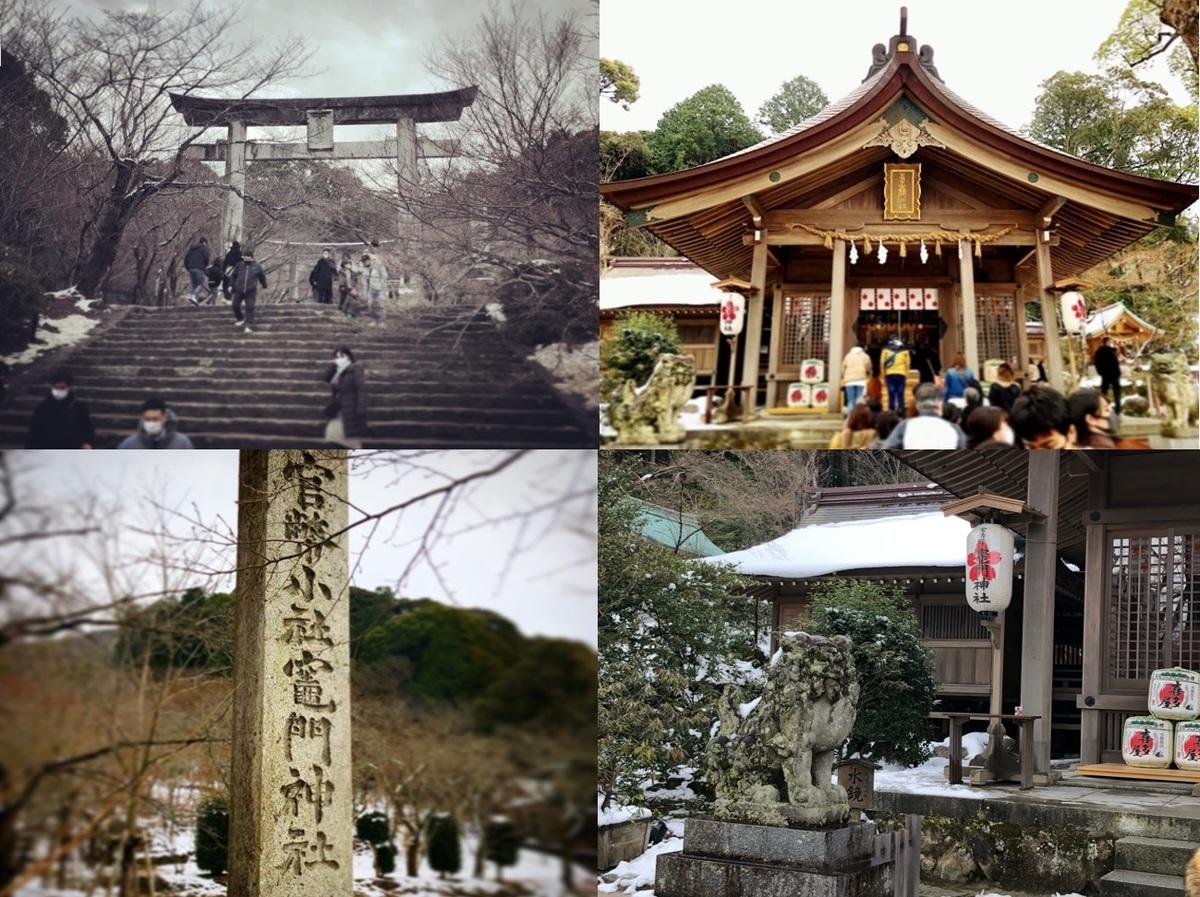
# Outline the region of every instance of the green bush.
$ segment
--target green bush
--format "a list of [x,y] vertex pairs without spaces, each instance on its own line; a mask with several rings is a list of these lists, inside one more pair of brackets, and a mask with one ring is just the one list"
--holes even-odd
[[515,825],[504,819],[497,819],[490,822],[486,828],[485,838],[486,858],[497,866],[497,880],[501,880],[503,867],[513,865],[517,862],[521,841],[520,835]]
[[461,867],[461,853],[459,829],[456,818],[450,814],[439,814],[432,817],[428,824],[428,856],[430,867],[444,878],[449,874],[457,873]]
[[229,811],[227,799],[219,794],[208,797],[201,805],[197,817],[195,845],[197,867],[213,876],[222,874],[228,867]]
[[5,352],[17,351],[26,347],[32,339],[34,325],[41,308],[42,290],[36,279],[29,273],[9,263],[0,261],[0,351]]
[[386,844],[389,840],[391,835],[388,819],[384,813],[376,811],[362,814],[356,820],[356,838],[375,846]]
[[678,353],[680,349],[679,337],[674,322],[668,318],[642,312],[636,312],[618,317],[611,333],[604,340],[601,348],[602,390],[606,399],[622,388],[625,381],[631,379],[639,386],[648,380],[660,355]]
[[897,588],[856,580],[836,580],[825,584],[814,593],[810,631],[826,636],[845,635],[851,639],[861,690],[856,722],[847,746],[848,754],[859,753],[874,760],[915,766],[928,758],[927,719],[936,698],[936,682],[931,654],[920,641],[918,622],[907,597]]

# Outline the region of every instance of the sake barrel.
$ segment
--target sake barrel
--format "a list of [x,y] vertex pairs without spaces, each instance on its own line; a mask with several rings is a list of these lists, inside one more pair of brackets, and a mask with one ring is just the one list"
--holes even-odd
[[825,379],[825,362],[821,359],[811,358],[802,360],[799,367],[800,373],[799,379],[805,383],[816,383]]
[[1181,668],[1169,668],[1154,671],[1151,676],[1148,703],[1150,713],[1158,718],[1176,721],[1195,720],[1200,714],[1200,674]]
[[809,407],[811,404],[811,385],[806,383],[792,383],[788,385],[787,394],[787,403],[788,407]]
[[815,383],[811,385],[811,407],[821,407],[827,405],[829,400],[829,385],[823,382],[821,383]]
[[1175,724],[1175,737],[1174,760],[1176,766],[1182,770],[1200,771],[1200,721],[1183,721]]
[[1139,768],[1166,768],[1171,765],[1173,754],[1173,727],[1171,722],[1148,716],[1135,716],[1126,720],[1122,748],[1122,756],[1126,765]]

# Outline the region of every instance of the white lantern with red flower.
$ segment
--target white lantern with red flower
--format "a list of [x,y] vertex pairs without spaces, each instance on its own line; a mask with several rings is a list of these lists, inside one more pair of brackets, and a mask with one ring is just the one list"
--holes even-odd
[[1065,331],[1069,334],[1078,334],[1083,330],[1087,317],[1087,307],[1085,299],[1080,293],[1073,291],[1067,291],[1061,295],[1061,312]]
[[811,358],[800,361],[800,374],[799,378],[801,382],[810,384],[819,382],[825,379],[825,363],[822,359]]
[[970,531],[967,541],[966,580],[966,597],[971,608],[978,612],[1001,613],[1009,607],[1012,595],[1014,538],[1010,531],[996,523],[982,523]]
[[720,331],[727,336],[736,336],[741,333],[744,325],[745,309],[745,297],[739,294],[730,293],[722,300],[720,308]]
[[787,403],[788,407],[810,407],[811,403],[811,386],[806,383],[792,383],[788,385],[787,394]]

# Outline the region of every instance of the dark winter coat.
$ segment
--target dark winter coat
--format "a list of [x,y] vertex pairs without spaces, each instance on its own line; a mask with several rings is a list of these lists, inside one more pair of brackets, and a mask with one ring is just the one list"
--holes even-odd
[[1095,351],[1093,361],[1097,374],[1103,378],[1119,378],[1121,373],[1118,354],[1112,346],[1102,346]]
[[94,445],[95,432],[86,403],[75,398],[73,394],[69,394],[66,399],[60,400],[48,395],[36,408],[32,417],[26,447],[32,449],[80,449],[84,444]]
[[325,409],[326,416],[331,419],[340,415],[342,419],[345,435],[349,437],[365,437],[368,431],[365,380],[362,368],[353,363],[339,374],[335,366],[329,366],[324,379],[331,384],[333,401]]
[[246,294],[255,292],[260,284],[265,289],[268,285],[264,270],[261,265],[252,259],[244,259],[238,263],[233,274],[231,284],[233,293]]
[[186,270],[199,269],[206,270],[210,262],[210,257],[207,244],[195,243],[190,247],[185,256],[184,262],[184,266]]
[[1006,413],[1011,411],[1016,399],[1021,393],[1020,386],[1014,382],[1006,385],[999,382],[994,382],[989,386],[988,401],[990,405],[1003,409]]
[[309,281],[310,285],[322,291],[332,291],[334,279],[337,273],[336,265],[332,260],[322,257],[317,262],[310,274]]
[[242,255],[240,247],[238,248],[231,248],[225,255],[223,262],[223,268],[226,272],[235,267],[242,261]]

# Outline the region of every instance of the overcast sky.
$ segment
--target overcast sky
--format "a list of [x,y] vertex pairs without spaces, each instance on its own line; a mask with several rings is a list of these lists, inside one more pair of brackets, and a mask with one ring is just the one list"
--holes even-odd
[[[732,91],[752,120],[759,108],[785,81],[802,74],[818,82],[832,102],[853,90],[863,81],[871,62],[871,48],[898,33],[900,3],[893,0],[853,0],[837,3],[808,0],[762,0],[734,5],[673,0],[601,0],[600,55],[630,63],[641,80],[640,99],[627,111],[608,101],[601,102],[601,127],[606,130],[651,130],[665,110],[709,84],[721,83]],[[960,96],[1006,124],[1021,129],[1030,122],[1040,83],[1059,70],[1100,71],[1092,57],[1101,42],[1115,29],[1127,0],[1007,0],[1002,4],[952,0],[908,0],[908,33],[935,50],[935,64],[946,84]],[[1162,65],[1142,72],[1162,82],[1183,103],[1186,95]]]
[[[503,471],[474,485],[445,521],[432,553],[437,569],[422,560],[397,592],[408,597],[431,597],[448,603],[493,609],[513,620],[523,631],[596,643],[595,452],[544,451],[531,453]],[[151,513],[151,498],[212,523],[220,519],[236,525],[237,455],[235,451],[149,452],[10,452],[22,492],[30,502],[63,504],[86,493],[119,507],[105,529],[123,534],[122,554],[146,551],[150,541],[132,531]],[[494,464],[504,453],[482,452],[429,452],[419,460],[425,471],[405,463],[352,471],[349,502],[366,513],[377,513],[444,480],[442,475],[458,475]],[[395,586],[432,518],[434,502],[429,501],[380,527],[367,545],[367,526],[352,530],[351,555],[359,560],[351,581],[362,587]],[[521,514],[562,496],[573,496],[551,513]],[[77,555],[47,558],[47,564],[84,566]],[[154,577],[147,572],[143,590],[154,590]],[[171,528],[185,533],[190,527],[179,520]],[[0,569],[13,560],[0,552]]]

